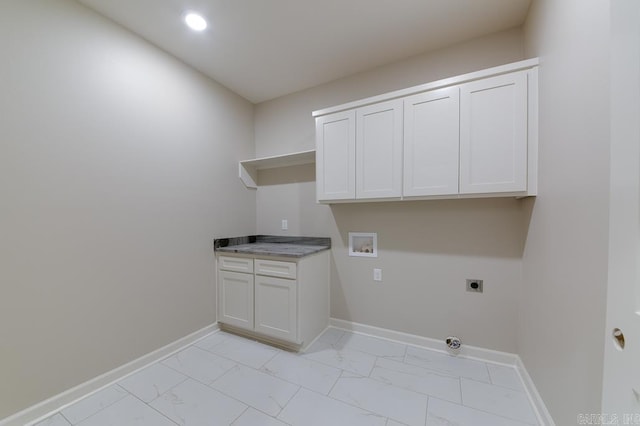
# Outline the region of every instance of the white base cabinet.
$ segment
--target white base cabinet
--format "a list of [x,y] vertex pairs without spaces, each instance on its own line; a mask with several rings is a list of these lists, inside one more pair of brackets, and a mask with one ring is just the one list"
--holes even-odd
[[303,349],[309,344],[329,325],[329,250],[314,254],[297,259],[254,257],[247,255],[221,254],[217,256],[219,321],[222,326],[230,326],[261,338],[290,346],[295,349]]

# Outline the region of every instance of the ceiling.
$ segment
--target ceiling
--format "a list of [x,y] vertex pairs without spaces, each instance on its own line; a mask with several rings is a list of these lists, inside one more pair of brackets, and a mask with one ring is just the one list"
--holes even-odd
[[[448,45],[521,25],[524,21],[531,0],[232,0],[78,0],[170,53],[254,103],[261,102]],[[209,22],[209,27],[202,33],[193,32],[183,24],[182,17],[187,10],[199,11]]]

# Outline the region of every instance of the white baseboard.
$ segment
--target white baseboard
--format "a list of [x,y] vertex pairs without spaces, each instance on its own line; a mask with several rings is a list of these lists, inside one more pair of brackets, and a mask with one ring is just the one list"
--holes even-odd
[[524,365],[520,357],[518,355],[516,367],[525,386],[526,391],[533,402],[537,417],[540,424],[547,426],[555,426],[555,422],[554,422],[535,385]]
[[133,374],[150,364],[170,356],[209,334],[219,329],[218,324],[214,323],[130,362],[52,397],[0,421],[0,426],[21,426],[34,424],[52,415],[61,409],[71,405],[78,400],[97,392],[129,375]]
[[333,327],[373,336],[416,346],[425,347],[432,350],[440,352],[473,359],[512,366],[516,366],[518,356],[515,354],[487,349],[473,346],[465,345],[456,353],[453,353],[448,350],[444,341],[377,327],[343,320],[331,318],[329,323]]
[[[507,365],[515,368],[520,376],[525,386],[525,390],[533,404],[539,423],[545,426],[555,426],[554,422],[524,365],[519,356],[515,354],[471,346],[463,345],[460,351],[454,355],[466,358],[497,364]],[[444,341],[377,327],[338,319],[330,318],[331,327],[402,343],[425,348],[444,353],[452,354],[448,349]]]

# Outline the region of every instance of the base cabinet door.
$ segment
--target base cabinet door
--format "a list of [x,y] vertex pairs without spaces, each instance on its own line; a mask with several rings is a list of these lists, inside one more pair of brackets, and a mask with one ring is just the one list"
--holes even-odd
[[253,330],[254,326],[254,275],[250,274],[224,271],[219,271],[219,275],[220,321],[227,324],[249,330]]
[[255,275],[255,331],[277,338],[297,343],[297,281],[292,279],[286,279]]

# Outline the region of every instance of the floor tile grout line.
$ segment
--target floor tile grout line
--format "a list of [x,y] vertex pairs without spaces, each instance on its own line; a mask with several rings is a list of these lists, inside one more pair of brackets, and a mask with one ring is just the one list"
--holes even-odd
[[257,368],[256,370],[261,371],[262,368],[267,364],[277,357],[277,356],[281,354],[281,352],[276,352],[274,355]]
[[[245,411],[249,408],[252,408],[270,417],[274,417],[258,408],[244,402],[231,395],[227,394],[223,390],[215,388],[212,386],[214,382],[221,378],[235,368],[235,367],[242,366],[246,368],[253,368],[251,367],[247,367],[243,365],[236,364],[235,366],[228,370],[220,376],[215,381],[210,384],[203,383],[192,378],[195,382],[202,384],[212,390],[218,392],[224,396],[237,402],[247,407]],[[176,385],[162,394],[163,395],[186,381],[186,380]],[[187,381],[190,377],[187,377]],[[149,405],[152,401],[146,405]],[[158,399],[157,397],[154,401]]]
[[[400,386],[377,379],[374,377],[365,377],[372,380],[385,385],[393,387],[397,389],[400,389],[408,391],[424,396],[428,397],[432,397],[455,404],[462,405],[462,404],[455,401],[450,400],[438,395],[434,395],[414,390],[407,387]],[[460,389],[460,385],[459,378],[453,377],[447,377],[458,381],[458,388]]]
[[[465,404],[457,404],[455,405],[460,405],[466,408],[467,408],[488,414],[492,415],[493,416],[498,417],[512,421],[514,421],[529,425],[532,425],[529,422],[522,419],[517,419],[493,412],[487,411],[484,409],[479,408],[470,406]],[[447,401],[441,398],[435,397],[432,398],[451,403],[451,401]]]
[[[80,422],[74,423],[63,414],[62,411],[58,411],[60,412],[55,413],[58,414],[72,426],[78,423]],[[80,420],[83,421],[87,418]],[[50,417],[50,418],[56,415],[54,414],[54,415]],[[89,417],[91,417],[90,415]],[[97,412],[96,413],[97,415]]]
[[323,342],[330,346],[333,350],[340,351],[346,349],[348,350],[366,354],[371,356],[378,357],[384,357],[395,356],[393,355],[381,355],[377,354],[361,349],[355,348],[352,346],[343,345],[338,347],[338,342],[350,333],[364,336],[381,341],[404,346],[404,352],[406,355],[408,344],[386,339],[364,334],[361,334],[349,332],[345,332],[343,336],[337,341],[334,343]]
[[[376,358],[373,366],[367,375],[362,375],[351,370],[341,369],[343,373],[345,372],[357,374],[363,377],[368,378],[382,384],[396,388],[412,392],[420,395],[429,397],[432,396],[442,400],[454,403],[458,403],[446,399],[440,396],[428,394],[393,384],[371,377],[371,374],[376,367],[379,358],[386,358],[383,356],[377,356],[370,353],[366,353],[373,356]],[[457,379],[459,384],[459,389],[461,389],[460,380],[463,376],[453,376],[438,370],[434,370],[411,364],[403,363],[409,366],[424,369],[426,372],[446,378]],[[324,365],[336,368],[335,366],[321,361],[310,359]],[[344,377],[340,376],[329,392],[329,395],[339,380]],[[387,369],[396,372],[401,373],[403,372]],[[486,384],[488,383],[479,381],[477,382]]]
[[352,370],[348,370],[343,368],[337,367],[334,365],[324,362],[323,361],[311,358],[306,358],[327,366],[340,369],[347,372],[361,376],[362,376],[362,374],[358,372]]
[[[244,366],[250,368],[256,369],[254,366],[246,364],[234,359],[219,353],[212,352],[208,351],[210,353],[219,356],[235,363],[235,364]],[[268,360],[267,362],[269,362],[273,357]],[[259,368],[262,367],[263,363]]]
[[[331,392],[327,395],[327,397],[355,408],[368,412],[377,416],[382,417],[390,418],[387,415],[379,414],[367,409],[332,396],[331,397]],[[386,386],[414,393],[421,397],[429,398],[430,396],[392,385],[383,382],[377,381],[379,383]],[[362,376],[357,379],[366,379],[370,377],[368,377]],[[335,386],[342,377],[340,377],[334,386]],[[398,421],[395,418],[394,421]],[[332,390],[333,392],[333,387]]]
[[[148,403],[144,401],[136,395],[129,392],[130,395],[148,407],[161,415],[172,423],[176,425],[178,425],[178,423],[174,421],[163,413],[156,409],[152,406],[149,404],[159,398],[159,396],[153,400]],[[184,381],[180,382],[183,383]]]
[[520,387],[516,388],[509,386],[494,383],[494,380],[492,375],[491,374],[491,370],[487,370],[489,371],[491,381],[493,385],[522,392],[526,392],[526,388],[523,380],[516,368],[513,368],[513,369]]
[[488,367],[487,363],[484,363],[484,366],[487,373],[487,377],[489,378],[489,383],[493,385],[494,385],[492,376],[491,375],[490,371]]
[[[246,406],[262,413],[269,417],[277,419],[278,418],[266,412],[261,409],[241,400],[234,396],[230,395],[223,390],[213,387],[213,384],[227,374],[236,367],[241,367],[253,370],[258,373],[269,375],[269,376],[280,380],[287,383],[299,387],[293,395],[297,394],[301,390],[302,386],[285,380],[279,377],[273,376],[267,373],[249,366],[241,364],[236,364],[236,365],[220,376],[216,380],[210,384],[206,386],[222,394],[227,397],[232,399]],[[278,414],[286,407],[293,397],[292,396],[279,411]]]
[[[205,340],[205,339],[214,335],[225,333],[221,330],[217,330],[202,338],[190,344],[189,347],[194,346],[200,349],[210,352],[209,350],[199,345]],[[214,348],[228,340],[231,337],[227,336],[224,339],[210,347]]]
[[[280,409],[276,415],[277,416],[271,416],[276,418],[284,409],[293,398],[300,390],[302,387],[301,385],[297,385],[298,389],[294,393],[280,408]],[[278,403],[277,405],[279,405]]]
[[298,385],[298,389],[296,391],[281,408],[277,415],[273,416],[270,416],[278,420],[281,420],[277,418],[284,410],[288,405],[295,397],[299,393],[302,388],[302,386]]
[[[462,379],[472,380],[478,383],[493,386],[498,386],[491,383],[489,383],[461,376],[456,377],[458,378],[460,385],[460,391],[461,403],[457,404],[468,408],[477,410],[482,412],[509,420],[521,422],[526,424],[527,422],[520,419],[516,419],[473,407],[468,406],[463,403],[462,392]],[[455,402],[449,401],[441,397],[433,396],[414,391],[404,388],[380,381],[375,380],[379,383],[412,392],[430,398],[434,398],[451,403],[456,404]],[[362,410],[369,411],[361,407],[349,403],[333,397],[331,393],[336,384],[344,377],[340,377],[332,389],[327,396],[333,399]],[[529,398],[526,399],[531,407],[531,402]],[[502,388],[508,390],[512,390],[512,389],[499,386]],[[376,355],[376,362],[379,357]],[[411,363],[406,365],[412,365]],[[373,380],[373,378],[367,377]],[[380,414],[374,413],[372,413],[378,415]],[[350,371],[348,370],[343,370],[344,371]]]
[[[210,386],[220,378],[239,365],[243,365],[235,362],[234,361],[234,365],[224,371],[209,383],[205,382],[198,378],[192,376],[169,365],[164,364],[164,362],[159,362],[164,366],[174,371],[187,377],[187,379],[191,379],[199,383],[209,387],[215,389]],[[170,388],[172,389],[185,382],[184,381]],[[231,359],[225,358],[227,361],[233,362]],[[163,394],[167,392],[165,391]]]
[[[270,372],[260,369],[255,371],[268,375],[271,377],[281,380],[285,382],[299,387],[302,388],[313,391],[317,393],[322,394],[323,393],[319,391],[303,385],[299,383],[293,382],[287,379],[274,374]],[[340,377],[339,375],[331,388],[332,389],[335,384]],[[324,367],[330,367],[324,364],[320,364]],[[334,367],[331,368],[334,368],[339,370],[338,368]]]
[[312,392],[327,398],[332,399],[332,400],[346,405],[351,407],[365,412],[378,417],[384,418],[388,418],[388,416],[379,414],[367,409],[333,397],[329,394],[330,395],[323,395],[320,393],[312,390],[306,389],[307,391]]
[[492,383],[480,380],[466,376],[460,375],[454,375],[450,373],[434,368],[431,368],[425,367],[421,365],[413,364],[405,361],[403,363],[409,366],[420,368],[439,375],[447,377],[453,377],[464,378],[478,382],[491,385]]
[[[120,401],[126,397],[126,396],[132,394],[121,386],[117,382],[104,389],[91,395],[94,396],[107,389],[111,387],[117,387],[127,394],[120,398],[101,408],[97,411],[75,423],[68,418],[64,415],[63,410],[58,411],[59,414],[72,425],[75,425],[104,410]],[[90,397],[86,397],[76,403],[75,405],[80,402],[89,398]],[[71,407],[66,407],[69,408]]]
[[[243,402],[229,395],[218,389],[213,387],[213,383],[226,374],[234,368],[238,366],[238,364],[236,364],[216,378],[213,382],[209,383],[205,383],[198,379],[188,375],[176,370],[174,370],[186,376],[186,380],[179,383],[169,389],[153,400],[148,403],[149,404],[155,401],[167,393],[171,391],[177,387],[183,384],[189,380],[193,380],[195,382],[203,385],[210,389],[245,405],[249,407],[250,405]],[[169,368],[173,368],[168,366],[167,366]]]
[[430,395],[427,399],[427,401],[425,413],[425,426],[426,426],[428,421],[429,405],[431,399]]
[[[406,366],[422,370],[427,374],[434,375],[445,378],[459,379],[466,376],[455,375],[441,371],[441,370],[432,369],[421,366],[416,365],[402,362],[397,362]],[[420,377],[424,377],[417,374],[408,373],[401,371],[388,367],[377,365],[377,360],[375,366],[374,364],[374,368],[378,368],[391,371]],[[475,380],[482,383],[489,384],[489,383]]]
[[460,379],[463,379],[490,386],[499,388],[503,390],[512,391],[522,394],[527,397],[527,401],[528,399],[530,403],[533,407],[533,402],[529,397],[524,387],[520,389],[516,389],[509,387],[497,384],[490,383],[482,381],[476,379],[463,376],[460,376]]
[[230,424],[230,426],[234,426],[232,425],[237,422],[240,417],[241,417],[249,410],[250,406],[248,404],[247,407],[233,420]]
[[343,369],[339,369],[341,370],[340,374],[331,387],[328,392],[326,396],[329,397],[331,393],[335,387],[342,377],[342,374],[346,371]]

